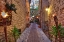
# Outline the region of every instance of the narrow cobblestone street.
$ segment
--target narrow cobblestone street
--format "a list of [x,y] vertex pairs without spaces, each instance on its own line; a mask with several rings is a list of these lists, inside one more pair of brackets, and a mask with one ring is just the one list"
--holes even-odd
[[36,28],[35,23],[34,26],[33,24],[29,34],[27,42],[40,42],[39,39]]
[[64,0],[0,0],[0,42],[64,42]]
[[[17,42],[52,42],[47,37],[40,28],[38,28],[38,25],[34,23],[31,24],[30,27],[28,28],[29,30],[26,29],[24,33],[23,32],[19,39],[17,40]],[[27,32],[27,31],[30,31],[30,32]],[[27,35],[27,33],[29,34]],[[24,36],[21,36],[24,35]],[[27,36],[25,37],[25,36]],[[26,30],[27,30],[27,31]],[[23,38],[23,39],[22,38]],[[25,39],[24,39],[25,38]]]

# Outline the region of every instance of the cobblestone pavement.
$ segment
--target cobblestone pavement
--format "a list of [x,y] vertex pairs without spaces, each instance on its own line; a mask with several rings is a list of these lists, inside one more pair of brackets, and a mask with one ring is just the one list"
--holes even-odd
[[34,23],[32,23],[29,28],[28,28],[21,34],[20,38],[18,38],[17,42],[51,42],[48,38],[40,28],[38,28],[38,25]]
[[51,42],[49,39],[44,33],[41,29],[40,27],[39,29],[37,24],[36,23],[36,27],[39,39],[40,39],[40,42]]
[[28,37],[30,32],[30,30],[32,26],[32,23],[30,27],[25,29],[25,30],[20,36],[17,40],[17,42],[27,42]]
[[27,42],[40,42],[39,39],[36,28],[35,24],[33,24],[29,35],[28,38]]

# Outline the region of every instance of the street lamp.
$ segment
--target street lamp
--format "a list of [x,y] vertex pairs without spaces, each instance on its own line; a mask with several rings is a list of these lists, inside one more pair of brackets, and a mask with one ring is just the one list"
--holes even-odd
[[8,16],[8,13],[5,13],[5,11],[2,11],[1,14],[2,17],[5,18]]
[[2,10],[1,15],[3,19],[3,25],[4,29],[5,37],[6,42],[7,42],[7,26],[6,19],[8,15],[4,10],[3,12]]
[[40,18],[38,16],[35,18]]
[[47,11],[50,9],[48,8],[44,9]]
[[32,17],[34,17],[33,15]]
[[47,11],[48,17],[50,15],[51,11],[50,7],[46,8],[45,11]]

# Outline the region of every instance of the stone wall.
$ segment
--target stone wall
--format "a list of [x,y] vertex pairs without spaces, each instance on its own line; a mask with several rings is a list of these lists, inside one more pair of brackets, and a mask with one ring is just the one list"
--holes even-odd
[[26,19],[26,10],[25,12],[26,8],[26,5],[25,0],[13,0],[12,3],[16,5],[17,11],[16,10],[17,14],[16,15],[13,11],[12,14],[12,25],[7,28],[10,30],[12,26],[13,29],[14,24],[17,28],[21,29],[22,32],[24,30],[26,26],[26,21],[25,23]]
[[[61,23],[62,26],[64,26],[64,0],[49,0],[49,3],[50,3],[49,9],[50,9],[50,12],[49,12],[49,19],[48,20],[49,20],[49,29],[51,31],[52,30],[52,26],[55,25],[54,18],[53,18],[53,14],[56,14],[57,15],[58,21],[59,23]],[[54,42],[54,37],[53,36],[51,37],[53,39],[53,42]],[[53,37],[53,38],[52,37]]]
[[[49,31],[53,30],[52,29],[52,26],[55,25],[54,18],[53,19],[53,14],[56,14],[58,18],[58,22],[62,24],[63,27],[64,25],[64,0],[48,0],[47,1],[49,1],[49,5],[48,9],[49,7],[48,13],[46,13],[45,9],[47,8],[47,4],[46,1],[47,0],[42,0],[43,2],[42,3],[40,2],[42,1],[40,0],[40,1],[39,5],[40,3],[39,7],[39,11],[41,22],[41,24],[44,18],[43,14],[45,14],[45,19],[49,20],[48,21]],[[49,16],[47,18],[46,14],[47,15]],[[40,5],[42,4],[42,6]],[[43,9],[44,9],[44,10],[43,11]]]
[[50,2],[50,7],[49,7],[51,12],[50,12],[49,16],[52,18],[49,18],[50,20],[51,25],[54,25],[53,14],[56,14],[58,18],[58,22],[62,24],[63,27],[64,25],[64,0],[49,0]]
[[40,0],[39,3],[39,12],[40,16],[41,26],[44,30],[45,28],[45,24],[47,23],[44,23],[48,21],[48,15],[46,9],[46,7],[47,9],[49,5],[48,0]]
[[[25,0],[7,0],[7,1],[10,5],[11,3],[15,4],[16,8],[17,8],[16,12],[17,12],[17,14],[14,12],[12,10],[12,21],[10,26],[7,26],[7,33],[10,34],[10,32],[14,27],[15,26],[19,29],[21,29],[21,33],[25,30],[27,22],[28,24],[29,22],[28,23],[29,19],[28,21],[30,13],[30,9],[29,6],[30,8],[28,0],[27,1]],[[5,4],[6,4],[4,0],[0,0],[0,14],[2,10],[5,10]],[[8,42],[9,40],[9,38],[11,42],[14,42],[14,40],[12,36],[12,34],[10,35],[8,35],[7,39],[8,37]],[[0,32],[5,33],[4,32],[4,27],[2,26],[0,26]],[[1,18],[1,14],[0,16]],[[1,33],[0,34],[1,36]]]
[[[7,31],[10,31],[15,25],[18,29],[21,29],[21,32],[23,32],[26,27],[26,24],[27,22],[26,22],[26,1],[25,0],[12,0],[12,3],[16,5],[17,11],[16,12],[17,12],[17,14],[13,12],[12,12],[12,24],[10,26],[7,26]],[[0,30],[2,30],[3,31],[3,27],[0,26]],[[7,2],[11,3],[11,0],[7,0]],[[3,6],[1,8],[3,8],[2,10],[4,9]],[[5,3],[5,2],[3,4]],[[1,0],[0,0],[1,1]],[[3,1],[3,0],[2,1]],[[1,4],[0,5],[1,5]],[[5,6],[4,6],[5,7]]]

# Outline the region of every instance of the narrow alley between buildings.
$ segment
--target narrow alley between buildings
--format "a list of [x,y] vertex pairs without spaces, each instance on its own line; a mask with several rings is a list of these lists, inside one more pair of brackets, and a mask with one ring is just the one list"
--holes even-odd
[[30,27],[25,29],[25,31],[21,34],[20,38],[18,38],[17,42],[51,42],[49,39],[44,33],[41,29],[42,28],[38,28],[38,25],[35,23],[31,23]]
[[0,42],[64,42],[64,0],[0,0]]

